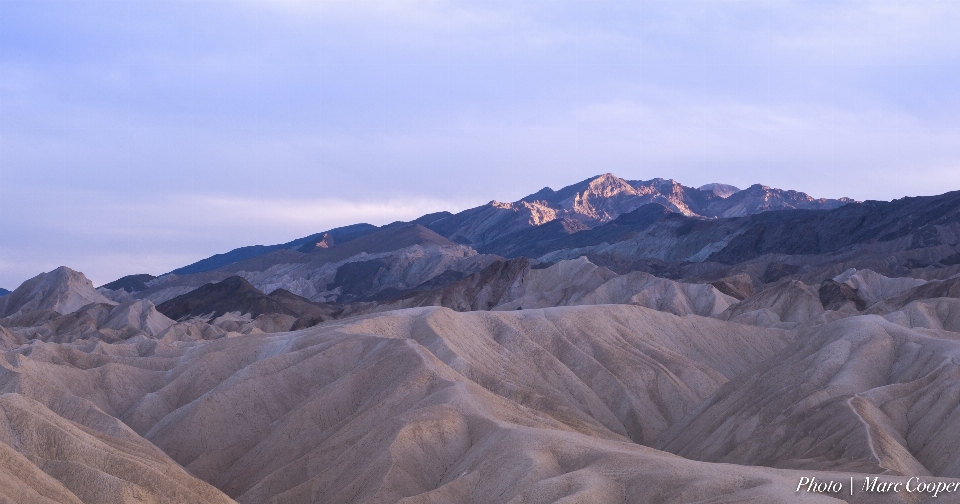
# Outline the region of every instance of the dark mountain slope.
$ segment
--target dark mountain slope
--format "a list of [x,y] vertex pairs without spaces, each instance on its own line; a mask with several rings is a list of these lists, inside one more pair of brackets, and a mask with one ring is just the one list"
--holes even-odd
[[[394,288],[399,292],[431,279],[422,275],[433,273],[438,274],[450,269],[463,270],[464,274],[479,270],[489,262],[468,249],[451,241],[420,225],[399,222],[378,228],[373,233],[344,242],[325,238],[319,242],[324,246],[313,243],[310,252],[293,249],[276,250],[227,265],[218,269],[194,274],[164,276],[151,283],[150,288],[136,293],[135,297],[161,303],[212,282],[218,282],[236,274],[246,278],[257,287],[268,292],[283,288],[302,296],[312,296],[317,292],[325,291],[335,278],[327,278],[328,264],[349,260],[346,264],[337,265],[347,269],[338,275],[341,281],[338,287],[350,280],[349,270],[357,266],[352,264],[386,259],[390,266],[391,280],[403,284],[382,286],[380,280],[366,282],[362,285],[347,285],[344,291],[352,294],[345,299],[330,296],[312,297],[318,301],[356,301],[380,290]],[[400,256],[407,257],[407,263],[396,270],[395,258]],[[363,254],[384,254],[389,256],[363,258]],[[425,250],[402,250],[421,245]],[[305,283],[310,283],[307,289],[302,288]]]
[[390,252],[415,245],[430,246],[428,245],[452,246],[457,244],[418,224],[399,222],[384,226],[364,236],[342,243],[336,243],[328,248],[315,248],[309,252],[303,252],[292,250],[278,250],[229,265],[222,270],[231,272],[246,271],[263,271],[274,264],[289,263],[307,263],[318,265],[325,263],[341,261],[361,253],[374,254]]
[[170,274],[183,275],[208,271],[216,269],[247,259],[278,250],[295,250],[307,247],[307,251],[314,249],[316,243],[324,240],[326,234],[337,243],[342,243],[350,241],[376,231],[378,227],[363,223],[333,229],[281,244],[268,246],[260,245],[241,247],[222,254],[217,254],[202,260],[169,272]]
[[254,317],[271,314],[290,315],[301,319],[296,327],[308,327],[333,316],[340,311],[336,307],[313,302],[281,289],[267,295],[254,287],[242,277],[232,276],[220,282],[207,284],[190,292],[160,304],[156,309],[173,320],[182,320],[190,317],[210,315],[217,317],[230,312],[239,312],[243,314],[250,314]]
[[[503,248],[485,248],[486,252],[511,256],[524,255],[535,257],[554,251],[595,246],[605,243],[611,244],[633,239],[645,231],[640,240],[658,240],[663,243],[658,249],[662,256],[670,256],[669,249],[687,249],[696,251],[716,242],[723,245],[703,259],[724,264],[736,264],[769,254],[806,255],[836,253],[866,244],[891,241],[911,237],[901,248],[905,250],[956,244],[960,236],[960,191],[937,196],[908,198],[887,202],[871,201],[846,205],[833,210],[787,210],[763,212],[745,217],[718,219],[703,219],[676,214],[659,205],[646,205],[615,220],[589,230],[563,236],[549,237],[530,246],[509,248],[507,240],[493,243]],[[951,256],[943,259],[946,263],[954,263]],[[727,243],[717,240],[729,236]]]
[[284,289],[277,289],[268,295],[269,298],[281,304],[288,309],[296,313],[299,318],[290,329],[293,330],[309,327],[338,316],[343,311],[342,307],[333,304],[325,303],[316,303],[294,294]]
[[112,290],[124,290],[127,292],[139,292],[149,288],[147,282],[157,277],[149,274],[135,274],[133,275],[128,275],[109,283],[105,284],[100,287]]
[[407,294],[395,301],[405,307],[420,306],[442,306],[458,311],[466,311],[487,310],[500,303],[512,285],[531,267],[528,259],[522,257],[496,262],[477,272],[437,289]]
[[621,215],[613,221],[595,228],[586,230],[568,225],[565,221],[554,221],[530,230],[512,233],[488,244],[480,249],[481,252],[501,255],[507,257],[538,257],[551,251],[572,248],[585,247],[602,243],[614,243],[625,240],[640,231],[646,229],[667,216],[675,216],[681,219],[688,219],[657,203],[650,203],[630,212]]
[[509,257],[527,256],[549,262],[586,256],[594,263],[622,274],[637,270],[668,278],[710,283],[732,275],[747,274],[754,280],[756,289],[788,277],[817,285],[849,268],[870,269],[887,276],[914,276],[927,279],[944,279],[956,273],[960,265],[960,191],[937,196],[906,198],[889,202],[870,201],[850,204],[831,210],[785,210],[764,212],[743,217],[711,219],[685,216],[659,205],[649,204],[589,230],[572,233],[559,232],[556,225],[511,234],[484,247],[481,251]]
[[[577,221],[583,228],[593,228],[613,220],[646,204],[659,204],[679,214],[701,218],[737,217],[765,211],[788,209],[832,209],[854,201],[847,198],[835,199],[816,199],[802,192],[781,190],[757,184],[741,192],[728,185],[718,192],[712,187],[701,189],[686,187],[673,180],[657,178],[645,181],[622,179],[608,173],[593,177],[557,190],[546,187],[515,202],[507,203],[495,201],[454,214],[437,213],[424,216],[416,221],[451,239],[481,249],[492,247],[502,250],[504,242],[514,242],[519,235],[557,220]],[[559,231],[559,237],[569,225],[559,227],[555,225],[544,232],[549,235]]]
[[[912,235],[909,249],[942,245],[948,231],[938,227],[960,224],[960,190],[937,196],[905,198],[888,202],[871,201],[847,205],[834,210],[798,210],[760,213],[736,220],[742,233],[721,250],[711,255],[709,260],[731,264],[768,254],[786,254],[797,255],[836,252],[850,246],[872,242],[885,242]],[[716,225],[727,225],[721,221]]]
[[157,310],[173,320],[182,320],[189,317],[207,315],[212,313],[214,317],[230,312],[238,311],[242,314],[249,313],[254,316],[269,313],[276,313],[290,315],[297,315],[294,311],[288,308],[278,301],[269,297],[254,287],[241,277],[233,276],[219,282],[204,285],[190,292],[167,301],[157,306]]
[[442,211],[424,215],[410,222],[412,224],[418,224],[430,228],[433,224],[450,217],[454,215],[450,212],[446,211]]
[[536,257],[546,252],[537,253],[542,250],[549,251],[554,249],[551,245],[567,242],[559,241],[566,237],[574,234],[589,233],[589,228],[585,224],[571,219],[561,218],[529,229],[518,231],[508,234],[478,248],[481,253],[490,253],[510,257],[519,256]]
[[375,231],[364,236],[330,248],[326,250],[317,250],[317,254],[328,256],[333,260],[340,260],[364,252],[371,254],[389,252],[415,245],[436,245],[441,246],[456,245],[456,243],[419,224],[398,222],[384,226]]
[[[546,188],[512,203],[493,202],[454,214],[442,211],[428,214],[408,223],[398,222],[381,227],[359,224],[334,229],[281,244],[242,247],[223,254],[218,254],[173,271],[178,276],[212,272],[263,271],[277,264],[320,264],[339,261],[360,253],[374,254],[396,250],[412,245],[448,245],[459,243],[470,245],[480,251],[510,256],[535,256],[560,248],[588,246],[603,241],[615,241],[637,230],[622,221],[597,233],[580,234],[613,221],[648,204],[659,205],[633,216],[642,220],[660,219],[659,213],[668,212],[700,218],[728,217],[785,208],[833,208],[851,200],[815,199],[803,193],[770,188],[758,184],[742,191],[726,185],[719,192],[709,185],[702,189],[687,187],[669,179],[625,180],[608,173],[589,178],[557,190]],[[141,283],[131,278],[120,284],[108,284],[135,292],[144,290]],[[223,275],[215,275],[202,281],[223,279]]]

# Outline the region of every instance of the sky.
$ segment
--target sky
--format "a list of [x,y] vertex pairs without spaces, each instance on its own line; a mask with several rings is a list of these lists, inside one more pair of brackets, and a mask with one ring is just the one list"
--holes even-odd
[[159,274],[239,246],[280,243],[337,226],[360,222],[383,224],[441,210],[458,211],[494,200],[513,201],[546,186],[559,188],[608,171],[626,179],[671,178],[691,187],[717,181],[744,187],[757,183],[828,197],[886,200],[960,190],[960,1],[599,0],[378,1],[188,0],[0,0],[0,286],[11,290],[28,278],[62,265],[84,272],[97,286],[133,272]]

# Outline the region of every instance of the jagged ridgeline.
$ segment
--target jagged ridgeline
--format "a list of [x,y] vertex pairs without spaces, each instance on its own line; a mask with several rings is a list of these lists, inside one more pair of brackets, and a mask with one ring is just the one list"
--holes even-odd
[[[0,299],[0,501],[19,502],[677,502],[955,502],[960,493],[861,492],[867,475],[891,483],[943,482],[948,489],[960,472],[960,237],[960,192],[886,202],[818,199],[802,193],[755,185],[743,190],[719,183],[691,189],[671,180],[628,181],[606,174],[557,190],[545,188],[513,203],[493,202],[455,214],[440,212],[383,226],[356,223],[276,245],[254,245],[219,254],[159,276],[135,273],[97,288],[81,273],[64,267],[34,277]],[[824,494],[797,490],[800,480],[843,483],[842,491]]]

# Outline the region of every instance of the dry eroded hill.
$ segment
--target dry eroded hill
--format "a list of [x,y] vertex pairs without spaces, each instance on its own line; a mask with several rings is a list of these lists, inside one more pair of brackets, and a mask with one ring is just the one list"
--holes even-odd
[[[950,477],[956,474],[958,361],[960,337],[950,331],[909,329],[877,316],[859,316],[795,331],[748,326],[692,315],[682,317],[637,306],[599,305],[498,312],[460,313],[437,307],[409,309],[327,323],[293,333],[230,335],[211,341],[175,341],[136,336],[123,342],[33,343],[8,351],[0,365],[2,496],[13,502],[380,502],[676,502],[832,502],[829,497],[794,491],[800,476],[834,479],[873,474]],[[857,495],[854,502],[914,502],[916,495]]]

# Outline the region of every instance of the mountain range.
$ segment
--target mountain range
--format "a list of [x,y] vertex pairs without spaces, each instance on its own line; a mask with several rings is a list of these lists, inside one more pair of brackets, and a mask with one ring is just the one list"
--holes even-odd
[[[695,218],[741,217],[773,210],[798,209],[833,209],[855,201],[848,198],[832,199],[816,199],[802,192],[781,190],[757,184],[743,190],[724,184],[708,184],[698,188],[686,187],[672,180],[627,181],[608,173],[590,178],[557,191],[546,187],[513,203],[503,203],[496,201],[457,213],[438,212],[425,215],[410,222],[425,227],[454,242],[469,245],[483,252],[512,256],[517,243],[528,241],[531,233],[547,234],[553,239],[605,224],[649,204],[661,206],[668,212]],[[278,245],[241,247],[174,270],[169,274],[182,275],[208,271],[272,252],[284,250],[306,252],[319,248],[326,248],[374,233],[379,229],[369,224],[356,224],[319,233]]]
[[[606,173],[556,191],[547,187],[513,203],[494,202],[457,213],[440,212],[382,226],[357,223],[272,246],[255,245],[218,254],[159,276],[135,273],[97,288],[82,274],[65,266],[40,274],[0,298],[0,502],[405,502],[960,502],[960,285],[960,191],[888,201],[828,200],[759,185],[743,189],[717,183],[691,189],[671,180],[628,181]],[[866,492],[863,483],[873,477],[895,484],[931,484],[928,492]],[[807,492],[801,481],[842,482],[842,491]]]

